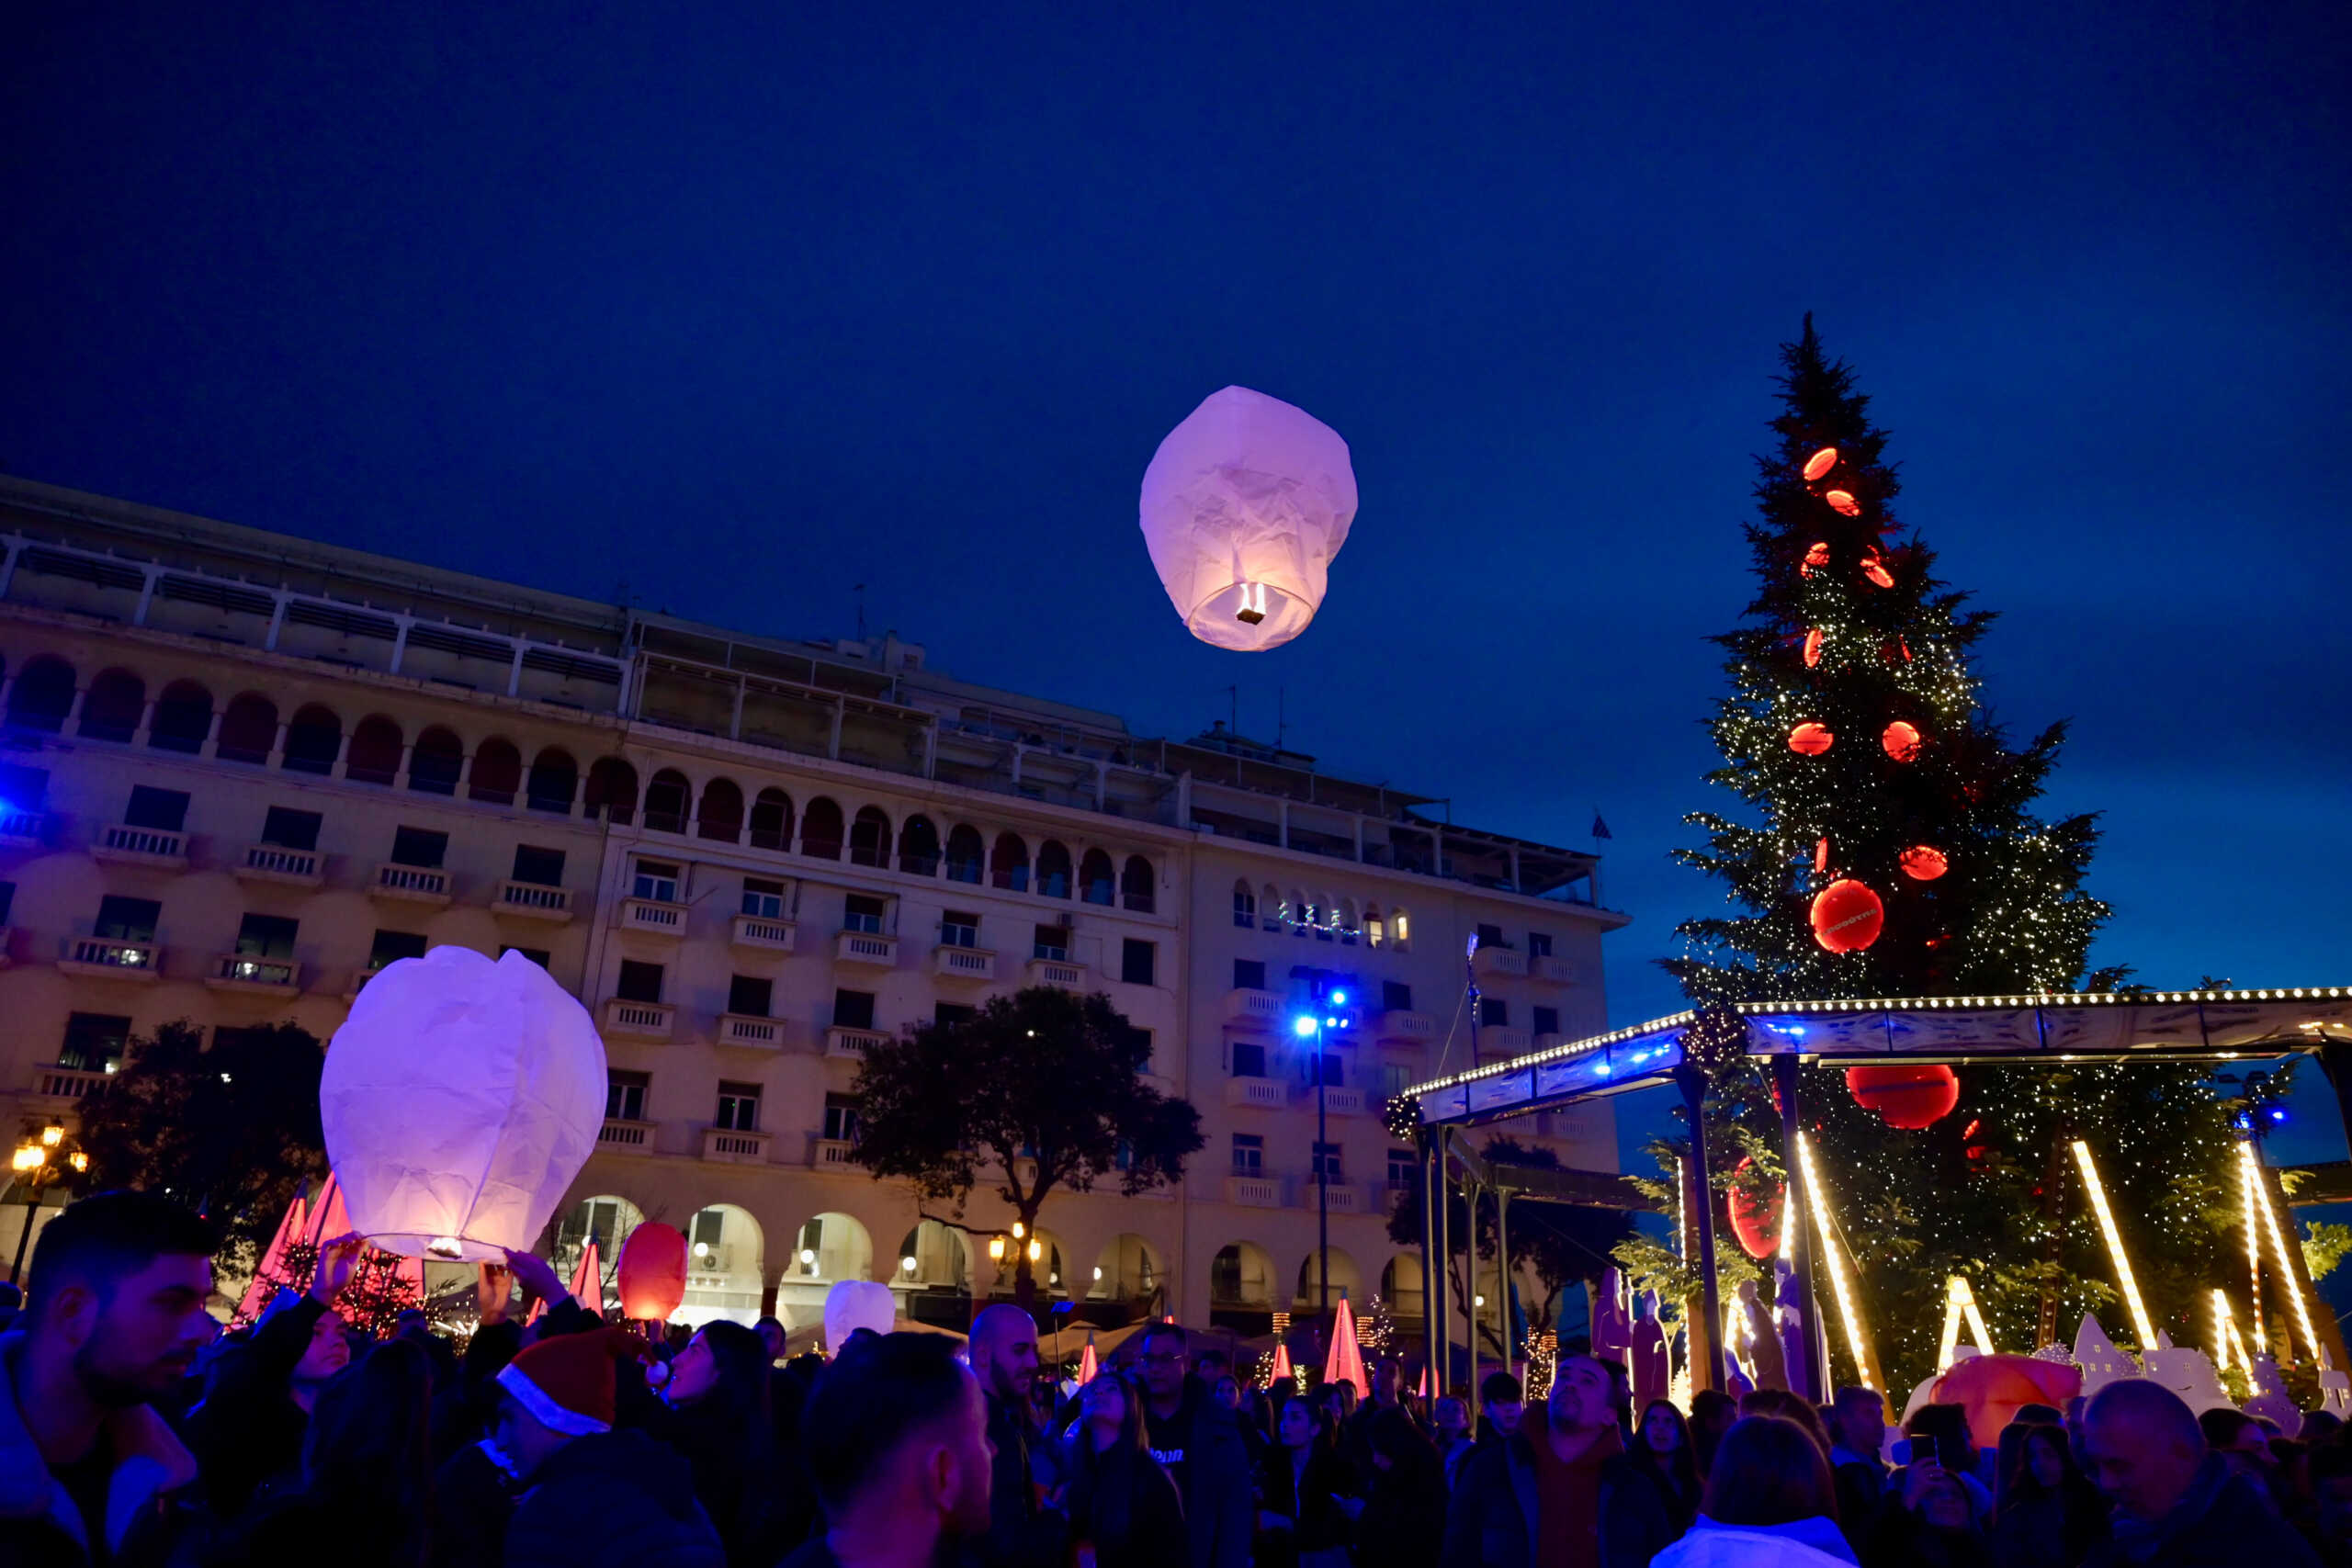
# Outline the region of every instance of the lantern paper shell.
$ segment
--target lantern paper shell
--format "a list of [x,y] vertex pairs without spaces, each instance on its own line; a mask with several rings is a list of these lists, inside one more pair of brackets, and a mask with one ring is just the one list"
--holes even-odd
[[1808,459],[1804,467],[1803,477],[1807,483],[1817,481],[1834,468],[1838,458],[1838,450],[1834,446],[1826,446],[1815,452]]
[[1892,589],[1894,585],[1894,581],[1878,551],[1871,550],[1865,553],[1860,563],[1861,570],[1868,581],[1882,589]]
[[1804,640],[1803,650],[1804,661],[1808,668],[1816,667],[1819,663],[1824,639],[1823,633],[1817,628],[1809,631]]
[[1737,1177],[1752,1166],[1752,1158],[1743,1158],[1735,1172],[1735,1182],[1728,1193],[1728,1210],[1735,1235],[1743,1251],[1758,1261],[1772,1256],[1778,1251],[1780,1226],[1784,1199],[1784,1188],[1777,1188],[1763,1199],[1752,1198],[1737,1185]]
[[1347,445],[1335,432],[1298,408],[1248,389],[1228,387],[1210,396],[1161,442],[1144,476],[1139,504],[1140,523],[1155,569],[1179,615],[1193,636],[1216,647],[1241,651],[1265,650],[1288,642],[1306,629],[1325,596],[1329,564],[1343,546],[1359,501]]
[[1898,865],[1906,876],[1918,881],[1932,881],[1944,875],[1950,868],[1947,857],[1933,846],[1917,845],[1902,851],[1898,857]]
[[1880,935],[1883,921],[1883,908],[1880,897],[1864,884],[1848,878],[1833,882],[1815,897],[1810,909],[1810,921],[1818,944],[1836,954],[1856,952],[1868,948]]
[[1823,499],[1835,510],[1844,515],[1851,517],[1860,515],[1861,506],[1852,494],[1843,490],[1832,490],[1824,493]]
[[623,1315],[636,1321],[666,1321],[683,1302],[688,1254],[685,1236],[674,1227],[661,1223],[646,1223],[632,1229],[621,1251],[616,1274]]
[[1796,726],[1791,730],[1788,742],[1791,750],[1804,755],[1815,756],[1826,751],[1834,742],[1834,734],[1822,724],[1809,721]]
[[333,1038],[322,1071],[320,1103],[326,1148],[355,1228],[389,1253],[469,1261],[503,1261],[504,1249],[529,1249],[596,1145],[604,1116],[606,1055],[590,1015],[545,969],[516,951],[495,962],[469,947],[441,946],[418,958],[397,960],[372,976]]
[[1903,1130],[1920,1130],[1931,1125],[1956,1108],[1960,1090],[1958,1077],[1948,1065],[1905,1064],[1849,1068],[1845,1076],[1849,1093],[1859,1105],[1878,1114],[1889,1126]]
[[1917,758],[1922,738],[1918,729],[1909,723],[1898,720],[1889,724],[1883,732],[1882,740],[1883,749],[1892,760],[1905,763],[1915,761]]
[[1801,570],[1802,575],[1810,577],[1815,570],[1826,567],[1829,563],[1830,556],[1829,547],[1826,542],[1815,542],[1810,546],[1804,558]]
[[896,1317],[895,1300],[888,1285],[868,1280],[839,1280],[830,1287],[825,1299],[823,1319],[827,1352],[837,1357],[855,1331],[863,1327],[881,1336],[893,1332]]

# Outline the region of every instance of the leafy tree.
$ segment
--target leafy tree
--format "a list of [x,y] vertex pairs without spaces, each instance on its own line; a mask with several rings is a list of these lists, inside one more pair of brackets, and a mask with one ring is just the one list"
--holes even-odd
[[[870,1044],[854,1087],[859,1104],[858,1158],[878,1176],[908,1179],[922,1197],[952,1202],[953,1217],[928,1215],[972,1233],[961,1217],[973,1188],[988,1182],[1032,1235],[1047,1196],[1057,1190],[1083,1192],[1104,1181],[1131,1195],[1182,1179],[1184,1161],[1204,1145],[1196,1110],[1147,1083],[1150,1042],[1101,994],[1080,997],[1056,987],[1035,987],[991,999],[973,1014],[921,1026],[910,1036]],[[1015,1252],[1015,1299],[1025,1310],[1035,1303],[1035,1279],[1025,1247]]]
[[95,1187],[134,1187],[167,1193],[206,1212],[221,1227],[223,1268],[247,1269],[267,1243],[300,1186],[327,1170],[318,1102],[323,1051],[317,1038],[290,1021],[246,1029],[216,1029],[209,1048],[198,1027],[183,1019],[131,1041],[122,1068],[80,1102],[81,1136]]

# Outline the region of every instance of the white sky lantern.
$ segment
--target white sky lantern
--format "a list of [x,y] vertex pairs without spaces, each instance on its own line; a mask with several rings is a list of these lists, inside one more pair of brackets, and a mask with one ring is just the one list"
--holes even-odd
[[1210,396],[1163,440],[1144,475],[1139,520],[1154,566],[1179,615],[1195,637],[1220,648],[1251,652],[1279,647],[1306,629],[1324,596],[1329,564],[1343,544],[1359,502],[1347,445],[1337,433],[1298,408],[1242,387],[1228,387]]
[[329,1046],[320,1092],[325,1143],[355,1228],[393,1254],[481,1261],[500,1261],[503,1248],[530,1248],[594,1148],[602,1124],[606,1078],[605,1050],[589,1014],[542,967],[516,951],[495,962],[470,949],[445,946],[390,964],[369,980]]

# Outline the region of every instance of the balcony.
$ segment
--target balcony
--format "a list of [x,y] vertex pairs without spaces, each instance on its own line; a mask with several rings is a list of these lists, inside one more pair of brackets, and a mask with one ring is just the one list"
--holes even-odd
[[1530,1047],[1531,1051],[1540,1053],[1556,1048],[1564,1043],[1566,1037],[1558,1032],[1548,1032],[1534,1034]]
[[1056,987],[1074,991],[1084,990],[1086,984],[1086,971],[1083,965],[1062,959],[1034,957],[1025,965],[1026,977],[1030,985]]
[[[1359,1088],[1327,1085],[1323,1090],[1323,1105],[1327,1116],[1359,1115],[1366,1113],[1368,1108],[1366,1092]],[[1311,1111],[1316,1105],[1316,1089],[1312,1083],[1293,1085],[1293,1100],[1303,1109]]]
[[93,857],[101,861],[173,870],[185,870],[187,864],[185,833],[118,825],[105,827],[91,850]]
[[834,955],[837,962],[884,968],[896,967],[898,941],[896,936],[844,929],[837,934]]
[[685,930],[687,908],[684,904],[631,897],[622,900],[616,913],[615,923],[617,929],[673,938],[682,937]]
[[51,821],[49,814],[34,810],[0,809],[0,847],[36,848],[43,846],[48,840]]
[[288,996],[300,993],[300,964],[289,958],[274,958],[231,953],[215,955],[204,982],[208,987],[218,991]]
[[996,954],[991,951],[943,944],[934,949],[933,972],[942,978],[982,982],[992,981],[996,976]]
[[733,919],[730,939],[732,945],[740,948],[791,953],[795,949],[796,929],[794,922],[782,919],[738,913]]
[[602,1031],[608,1035],[667,1041],[673,1037],[675,1010],[673,1004],[612,998],[604,1002],[602,1012]]
[[598,1136],[598,1147],[603,1150],[650,1152],[654,1124],[649,1122],[614,1118],[605,1120]]
[[869,1047],[888,1042],[889,1036],[880,1032],[835,1025],[828,1027],[825,1033],[824,1055],[830,1057],[862,1060]]
[[1226,1201],[1232,1205],[1272,1208],[1281,1206],[1281,1182],[1277,1177],[1230,1174],[1225,1179]]
[[1476,1037],[1482,1058],[1488,1060],[1527,1054],[1531,1046],[1531,1037],[1526,1030],[1515,1026],[1498,1025],[1480,1026]]
[[1421,1045],[1433,1042],[1437,1032],[1435,1021],[1429,1014],[1409,1010],[1390,1010],[1376,1014],[1370,1020],[1371,1032],[1383,1043]]
[[722,1014],[718,1020],[718,1044],[765,1050],[779,1049],[784,1038],[780,1021],[771,1017],[731,1014]]
[[1473,956],[1474,974],[1481,980],[1492,978],[1524,978],[1528,973],[1526,955],[1518,950],[1501,946],[1481,945]]
[[767,1132],[735,1130],[709,1127],[703,1131],[701,1153],[703,1160],[711,1162],[763,1164],[766,1162],[771,1135]]
[[299,850],[275,845],[256,843],[247,846],[243,859],[233,872],[239,881],[279,884],[314,888],[322,883],[321,856],[314,851]]
[[1284,998],[1279,993],[1270,990],[1244,987],[1229,991],[1225,999],[1224,1017],[1229,1022],[1261,1030],[1272,1030],[1278,1027],[1285,1008]]
[[1318,1189],[1313,1176],[1311,1172],[1300,1179],[1295,1189],[1296,1206],[1315,1213],[1322,1206],[1334,1214],[1351,1214],[1368,1212],[1364,1192],[1360,1186],[1349,1183],[1335,1176],[1328,1184],[1328,1204],[1318,1203]]
[[61,970],[92,977],[151,982],[159,977],[162,955],[161,946],[152,941],[138,942],[107,938],[67,938],[58,966]]
[[850,1140],[818,1138],[813,1140],[809,1163],[813,1168],[820,1170],[831,1169],[847,1170],[855,1168],[854,1145]]
[[1532,976],[1538,981],[1559,986],[1569,986],[1577,983],[1576,967],[1569,960],[1554,955],[1540,955],[1531,959],[1530,965]]
[[55,1065],[46,1065],[34,1067],[31,1094],[39,1098],[71,1103],[104,1087],[113,1075],[106,1071],[73,1068]]
[[569,888],[508,879],[500,884],[493,903],[493,913],[522,919],[556,923],[569,923],[572,919],[571,892]]
[[1289,1102],[1287,1085],[1281,1080],[1260,1077],[1235,1077],[1227,1080],[1226,1096],[1228,1105],[1280,1111],[1286,1108]]
[[449,875],[444,869],[390,863],[378,863],[368,887],[369,897],[380,899],[439,907],[447,906],[451,897]]

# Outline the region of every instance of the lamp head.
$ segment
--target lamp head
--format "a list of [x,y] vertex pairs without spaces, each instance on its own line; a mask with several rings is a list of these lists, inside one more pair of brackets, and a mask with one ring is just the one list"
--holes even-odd
[[1318,1026],[1317,1021],[1312,1016],[1301,1015],[1294,1021],[1294,1032],[1296,1036],[1304,1038],[1313,1035]]

